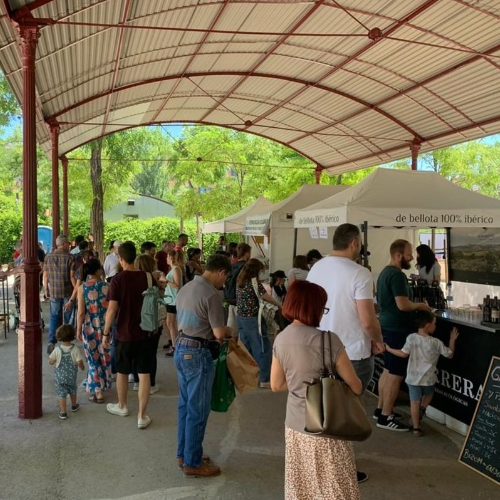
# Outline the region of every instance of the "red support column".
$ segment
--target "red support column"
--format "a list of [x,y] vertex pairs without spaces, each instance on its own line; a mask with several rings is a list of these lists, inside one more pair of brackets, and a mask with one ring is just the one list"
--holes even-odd
[[64,235],[69,236],[69,217],[68,194],[68,158],[62,155],[61,160],[63,172],[63,184],[62,188],[63,192],[63,231]]
[[23,87],[22,109],[23,113],[23,255],[21,277],[21,319],[18,337],[19,403],[19,417],[25,419],[35,419],[42,416],[42,351],[40,317],[39,278],[41,268],[38,259],[37,222],[37,180],[36,157],[36,112],[35,89],[35,57],[40,28],[34,24],[17,24],[21,40]]
[[421,142],[414,140],[410,146],[411,154],[411,169],[416,171],[417,169],[418,171],[418,155],[421,147],[420,143]]
[[316,185],[318,185],[320,184],[321,174],[323,169],[322,167],[318,165],[315,170],[315,181]]
[[52,227],[53,231],[52,242],[52,248],[56,248],[56,240],[60,233],[60,212],[59,189],[59,162],[58,145],[60,128],[58,123],[52,120],[49,124],[51,134],[52,156]]

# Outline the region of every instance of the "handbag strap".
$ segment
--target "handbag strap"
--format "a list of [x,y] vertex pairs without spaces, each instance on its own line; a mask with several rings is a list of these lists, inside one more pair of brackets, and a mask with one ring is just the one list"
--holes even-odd
[[256,278],[252,278],[251,281],[254,292],[257,298],[259,304],[258,319],[258,326],[259,336],[262,336],[262,328],[261,324],[262,320],[262,315],[264,307],[264,303],[259,294],[258,283]]
[[[336,364],[333,360],[332,346],[331,335],[329,331],[328,332],[323,330],[321,333],[321,339],[322,361],[322,376],[337,377]],[[326,334],[328,337],[329,350],[330,362],[330,366],[328,367],[325,361],[325,342],[324,340]]]

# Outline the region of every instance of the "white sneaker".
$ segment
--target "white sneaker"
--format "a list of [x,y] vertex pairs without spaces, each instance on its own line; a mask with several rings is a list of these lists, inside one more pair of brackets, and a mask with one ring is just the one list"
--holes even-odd
[[128,377],[128,383],[132,383],[134,382],[134,378],[133,374],[129,374]]
[[141,429],[145,429],[151,424],[151,420],[149,416],[146,416],[142,419],[138,419],[138,428]]
[[107,411],[112,414],[114,415],[121,416],[125,417],[129,415],[129,410],[125,407],[121,408],[119,404],[119,403],[114,404],[110,403],[109,402],[106,406]]
[[139,383],[134,383],[133,386],[133,391],[138,391],[139,389]]
[[157,383],[155,386],[151,386],[150,391],[150,395],[152,395],[156,393],[160,390],[160,387]]

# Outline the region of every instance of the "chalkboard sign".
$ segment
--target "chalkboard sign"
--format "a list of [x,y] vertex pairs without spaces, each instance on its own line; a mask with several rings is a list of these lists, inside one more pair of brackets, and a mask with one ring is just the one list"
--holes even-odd
[[483,387],[483,391],[477,407],[460,456],[459,461],[492,481],[500,485],[500,357],[493,357]]

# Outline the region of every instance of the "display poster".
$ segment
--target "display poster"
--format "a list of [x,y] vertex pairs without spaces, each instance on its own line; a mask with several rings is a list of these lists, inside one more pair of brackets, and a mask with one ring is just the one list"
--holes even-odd
[[314,227],[309,227],[309,230],[311,239],[318,239],[318,231],[316,226],[312,226]]
[[450,267],[450,280],[457,281],[493,285],[500,286],[500,229],[496,228],[451,228],[449,235]]
[[328,239],[328,229],[326,226],[322,226],[320,227],[319,228],[319,235],[320,239]]
[[478,404],[467,436],[459,458],[460,462],[499,485],[500,485],[500,357],[493,357],[483,385],[484,388]]

